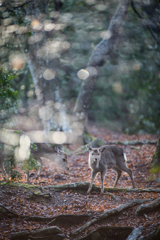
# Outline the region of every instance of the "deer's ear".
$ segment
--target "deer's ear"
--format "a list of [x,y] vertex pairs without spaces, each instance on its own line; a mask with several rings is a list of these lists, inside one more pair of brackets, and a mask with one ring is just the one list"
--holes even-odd
[[60,149],[56,146],[54,148],[55,152],[60,153]]
[[101,152],[103,152],[105,149],[105,147],[102,147],[98,150]]
[[91,151],[92,151],[92,149],[88,144],[87,146],[88,150]]

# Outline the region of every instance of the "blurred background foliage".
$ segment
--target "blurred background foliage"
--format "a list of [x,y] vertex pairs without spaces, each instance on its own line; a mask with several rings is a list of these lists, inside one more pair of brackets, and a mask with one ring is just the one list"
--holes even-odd
[[[19,112],[23,114],[30,104],[35,98],[35,84],[33,80],[33,74],[25,55],[37,51],[37,54],[41,55],[41,60],[38,60],[39,66],[38,72],[43,67],[55,68],[56,78],[52,79],[55,91],[58,89],[60,93],[59,99],[54,101],[58,101],[64,104],[68,113],[72,112],[82,81],[77,75],[78,69],[85,69],[87,65],[89,58],[95,46],[104,38],[111,19],[116,10],[118,4],[117,0],[100,1],[98,0],[64,0],[60,2],[60,7],[59,12],[55,11],[56,6],[55,1],[48,1],[38,0],[39,8],[35,8],[35,5],[26,1],[5,1],[1,0],[0,15],[1,23],[0,30],[1,34],[0,45],[0,65],[2,69],[0,73],[1,83],[5,77],[7,71],[9,81],[11,85],[10,92],[13,105],[15,105],[17,97],[17,90],[21,103],[19,106]],[[88,116],[89,120],[97,124],[105,126],[118,131],[123,131],[129,134],[136,133],[160,133],[160,49],[149,32],[137,17],[130,5],[127,17],[124,22],[118,46],[114,50],[107,58],[105,64],[100,70],[96,87],[94,90],[89,112]],[[45,44],[49,44],[51,40],[63,41],[63,50],[58,50],[58,46],[52,57],[48,60],[42,51]],[[8,108],[8,105],[3,103],[4,108]],[[11,78],[12,74],[16,75],[16,78]]]

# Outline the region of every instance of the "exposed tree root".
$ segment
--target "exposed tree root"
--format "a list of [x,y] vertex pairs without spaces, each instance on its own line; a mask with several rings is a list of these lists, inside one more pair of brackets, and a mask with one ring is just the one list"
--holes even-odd
[[47,224],[50,226],[54,225],[56,224],[60,224],[58,223],[65,225],[74,225],[79,224],[83,222],[88,220],[90,217],[90,215],[86,214],[81,214],[77,215],[73,214],[60,214],[62,215],[58,215],[51,219],[54,219]]
[[160,198],[158,198],[156,199],[150,203],[146,204],[142,204],[141,207],[140,205],[136,211],[136,215],[141,215],[149,212],[156,211],[160,210]]
[[50,201],[51,200],[51,196],[50,193],[46,193],[42,194],[32,193],[33,194],[25,199],[31,200],[37,202],[45,202],[46,203]]
[[[8,210],[7,208],[0,204],[0,213],[2,213],[6,218],[6,216],[10,217],[10,216],[14,217],[21,218],[27,221],[42,222],[49,222],[48,225],[51,226],[57,224],[61,224],[63,223],[65,225],[72,225],[79,224],[83,222],[88,220],[91,216],[92,215],[86,214],[76,214],[78,215],[72,214],[62,214],[50,217],[34,216],[30,215],[30,216],[23,215],[19,215],[13,212]],[[1,208],[3,209],[5,210],[1,210]],[[9,214],[6,214],[7,213]]]
[[73,152],[69,153],[73,155],[78,155],[83,154],[87,152],[88,152],[88,150],[87,145],[89,144],[91,147],[99,147],[105,144],[103,141],[103,140],[96,138],[93,139],[93,140],[88,143],[88,144],[84,145]]
[[55,226],[54,227],[50,227],[42,229],[40,229],[33,231],[26,231],[18,232],[11,234],[11,240],[26,240],[30,239],[31,240],[36,239],[40,239],[47,240],[52,239],[57,240],[64,239],[65,236],[61,234],[62,232],[63,231],[59,228]]
[[72,232],[72,234],[71,235],[75,237],[76,236],[81,233],[87,228],[93,224],[105,219],[121,212],[127,209],[127,208],[131,208],[131,207],[144,203],[142,202],[150,201],[146,199],[144,200],[136,200],[130,201],[130,202],[126,204],[120,205],[117,207],[110,210],[107,210],[103,212],[103,213],[89,221],[81,227],[76,230],[77,231]]
[[139,228],[135,228],[127,238],[126,240],[137,240],[137,239],[142,232],[142,228],[140,226]]
[[[52,185],[48,186],[48,188],[52,188],[58,191],[68,190],[79,191],[86,191],[87,193],[88,188],[90,183],[88,182],[77,182],[73,183],[60,185]],[[113,192],[111,193],[118,192],[126,192],[124,191],[129,192],[160,192],[160,188],[158,189],[140,189],[124,188],[105,188],[103,189],[107,192]],[[99,187],[94,184],[93,183],[92,190],[93,191],[99,191],[100,193],[100,187]]]
[[105,145],[110,144],[119,145],[117,144],[124,145],[138,145],[151,144],[155,144],[158,142],[155,140],[145,140],[141,141],[116,141],[106,142],[104,143]]
[[6,216],[6,214],[9,218],[11,216],[14,217],[12,216],[18,217],[19,215],[9,210],[4,206],[1,204],[0,205],[0,212],[1,214]]
[[69,152],[69,155],[78,155],[83,154],[87,152],[88,152],[87,146],[88,144],[92,147],[99,147],[103,145],[111,145],[109,144],[118,145],[126,145],[124,146],[131,145],[139,145],[150,144],[154,144],[154,145],[158,142],[155,140],[151,140],[135,141],[118,141],[104,142],[103,140],[96,138],[95,138],[87,144],[79,148],[73,152]]
[[107,195],[112,196],[110,197],[117,201],[118,200],[115,196],[114,194],[107,192],[102,195]]
[[113,237],[117,239],[118,236],[121,236],[120,240],[125,240],[130,233],[132,232],[133,228],[131,227],[126,226],[122,227],[106,226],[102,226],[97,228],[92,231],[91,231],[87,234],[85,236],[74,239],[75,240],[84,240],[101,239],[112,239]]

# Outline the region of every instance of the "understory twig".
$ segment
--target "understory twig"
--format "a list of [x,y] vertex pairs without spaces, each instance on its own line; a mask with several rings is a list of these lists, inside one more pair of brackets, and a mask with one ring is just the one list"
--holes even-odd
[[98,222],[99,221],[107,218],[108,217],[112,216],[121,212],[127,209],[128,208],[141,204],[144,202],[151,201],[148,199],[144,199],[146,200],[136,200],[130,201],[130,202],[126,204],[120,205],[117,207],[110,210],[107,210],[105,211],[97,217],[96,217],[89,221],[81,227],[76,230],[73,233],[72,231],[72,236],[76,236],[82,232],[87,228],[93,224]]

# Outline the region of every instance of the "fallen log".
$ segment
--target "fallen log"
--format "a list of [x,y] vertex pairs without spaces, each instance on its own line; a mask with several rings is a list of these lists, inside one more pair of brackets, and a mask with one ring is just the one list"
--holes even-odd
[[52,198],[50,193],[46,193],[42,194],[33,193],[28,197],[25,198],[28,200],[30,200],[36,202],[41,202],[48,203]]
[[117,145],[126,145],[124,146],[131,145],[137,145],[152,144],[157,144],[157,140],[134,140],[132,141],[117,141],[105,142],[104,145],[110,144]]
[[12,211],[8,210],[8,208],[7,208],[1,204],[0,205],[0,213],[4,214],[6,217],[6,215],[14,217],[12,216],[16,217],[20,216]]
[[15,217],[24,219],[26,221],[43,222],[49,222],[48,225],[50,226],[60,223],[64,223],[68,225],[71,224],[69,225],[79,224],[83,222],[88,220],[91,216],[92,215],[86,214],[62,214],[50,217],[36,216],[31,216],[33,215],[28,216],[24,215],[17,215],[19,214],[12,212],[14,211],[9,211],[7,208],[0,204],[0,208],[4,209],[4,211],[0,211],[1,212],[5,214],[5,218],[6,216],[6,212],[7,212],[13,217],[11,218]]
[[[76,150],[72,152],[69,153],[69,155],[80,155],[85,153],[88,152],[87,144],[88,145],[87,143],[86,145],[84,145]],[[96,138],[94,138],[89,144],[90,146],[94,148],[95,147],[99,147],[103,145],[105,145],[104,141],[100,139]]]
[[[95,138],[94,140],[89,143],[90,146],[93,147],[99,147],[103,145],[122,145],[126,146],[131,145],[141,145],[150,144],[154,145],[157,144],[157,140],[141,140],[125,141],[116,141],[104,142],[100,139]],[[74,151],[69,153],[69,155],[80,155],[85,153],[88,152],[87,146],[88,144],[87,144],[83,146]]]
[[52,227],[44,228],[45,229],[40,229],[32,231],[25,231],[13,233],[11,235],[11,240],[26,240],[30,239],[31,240],[36,238],[38,239],[43,238],[43,240],[50,239],[48,238],[57,240],[60,239],[64,239],[65,236],[62,235],[62,230],[59,228],[55,226]]
[[136,214],[137,216],[147,213],[154,211],[156,211],[160,210],[160,198],[158,198],[156,199],[150,203],[146,204],[143,204],[138,207],[136,211]]
[[130,203],[120,205],[117,207],[110,210],[107,210],[103,212],[103,213],[89,221],[81,227],[74,231],[71,235],[74,237],[81,233],[82,232],[87,228],[93,224],[105,219],[112,216],[117,214],[127,209],[132,207],[143,203],[144,202],[151,201],[147,199],[144,200],[135,200],[128,202]]
[[[76,183],[72,183],[60,185],[50,185],[47,187],[44,188],[49,188],[53,189],[57,191],[69,190],[78,191],[86,191],[86,193],[88,189],[90,184],[89,182],[74,182]],[[147,189],[143,189],[123,188],[104,188],[104,191],[109,192],[113,192],[111,193],[118,192],[149,192],[160,192],[160,188],[154,189],[149,188]],[[99,187],[94,184],[93,183],[92,190],[93,191],[100,191],[100,187]]]

